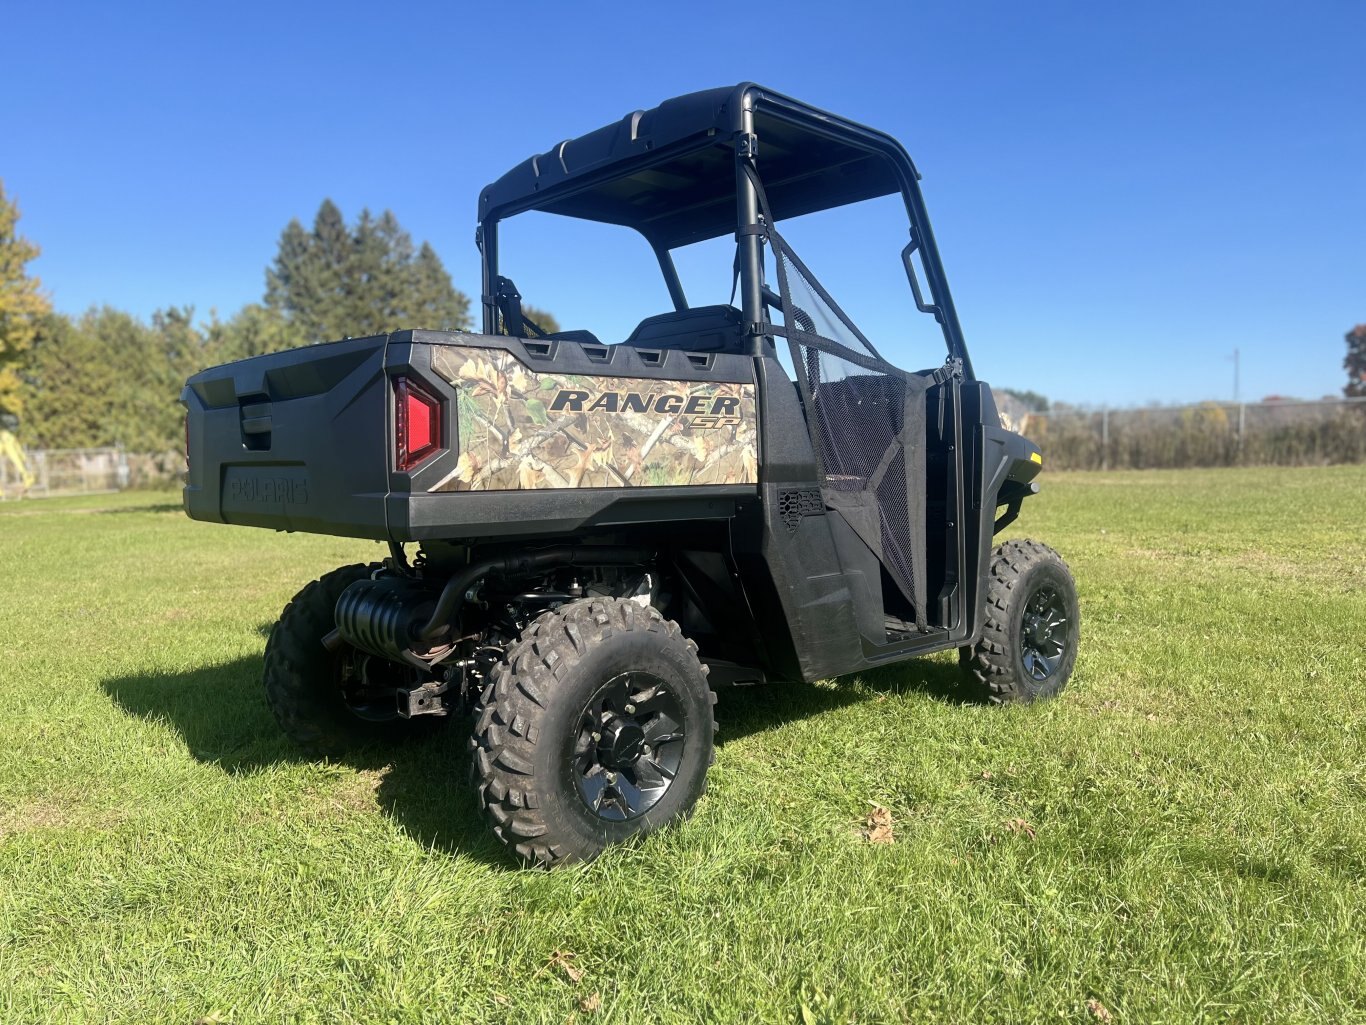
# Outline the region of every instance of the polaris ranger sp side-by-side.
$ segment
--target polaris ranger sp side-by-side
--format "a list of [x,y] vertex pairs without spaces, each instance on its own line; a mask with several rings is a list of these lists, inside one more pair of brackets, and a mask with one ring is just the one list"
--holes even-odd
[[[390,545],[383,563],[343,567],[306,586],[286,607],[265,648],[265,695],[287,734],[326,756],[372,739],[407,737],[464,712],[472,715],[472,779],[496,835],[526,861],[548,865],[582,858],[688,813],[701,794],[713,750],[715,686],[836,677],[956,647],[967,684],[997,703],[1051,696],[1066,684],[1077,652],[1079,613],[1073,577],[1054,551],[1031,541],[992,542],[1036,487],[1040,450],[1002,425],[988,387],[974,376],[909,156],[893,138],[752,84],[685,95],[560,145],[515,167],[481,192],[477,236],[483,265],[482,334],[410,330],[301,348],[205,370],[187,382],[188,515],[208,521],[378,539]],[[634,228],[652,247],[674,308],[643,319],[625,339],[539,328],[499,259],[499,223],[532,210]],[[935,368],[909,373],[890,364],[807,268],[781,231],[791,218],[887,195],[903,199],[910,235],[901,256],[914,305],[941,328],[949,358]],[[716,270],[735,286],[731,304],[690,306],[672,258],[679,246],[733,236],[735,258]]]

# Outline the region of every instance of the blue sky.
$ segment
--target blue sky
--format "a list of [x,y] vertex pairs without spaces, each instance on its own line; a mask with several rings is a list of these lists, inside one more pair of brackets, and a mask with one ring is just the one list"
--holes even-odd
[[[1056,3],[734,4],[62,4],[19,0],[0,22],[0,178],[23,209],[22,231],[45,249],[34,268],[61,311],[107,303],[143,314],[174,303],[227,313],[259,297],[280,230],[292,216],[308,220],[328,195],[352,218],[363,207],[392,209],[415,237],[431,240],[462,290],[479,290],[473,224],[478,189],[524,157],[678,93],[751,79],[895,134],[916,159],[945,264],[979,376],[1075,403],[1117,405],[1230,397],[1233,348],[1242,350],[1243,397],[1340,393],[1345,330],[1366,319],[1366,4],[1357,1],[1109,4]],[[507,267],[528,300],[610,341],[668,303],[637,241],[601,228],[530,222],[508,225]],[[888,203],[790,227],[799,250],[875,342],[908,365],[936,363],[895,262],[905,219]],[[714,249],[686,260],[695,300],[725,300],[730,254]]]

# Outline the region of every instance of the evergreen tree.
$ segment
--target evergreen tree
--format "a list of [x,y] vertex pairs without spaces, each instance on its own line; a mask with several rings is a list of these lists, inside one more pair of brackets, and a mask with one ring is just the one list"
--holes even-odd
[[376,334],[407,327],[456,330],[469,328],[469,298],[456,290],[435,251],[425,242],[418,248],[390,210],[376,217],[363,210],[353,229],[348,228],[339,208],[330,199],[322,202],[310,233],[295,219],[283,231],[274,265],[267,270],[266,308],[283,317],[302,339],[311,342]]
[[436,330],[467,330],[470,326],[468,298],[454,288],[450,277],[433,248],[424,241],[419,249],[411,271],[412,286],[407,313],[414,324],[422,324]]
[[1348,376],[1348,382],[1344,389],[1344,395],[1348,397],[1366,397],[1366,324],[1359,324],[1346,334],[1348,352],[1343,364]]
[[0,181],[0,414],[21,415],[23,402],[19,370],[50,307],[46,297],[39,291],[39,280],[26,274],[26,265],[40,254],[39,248],[17,234],[18,208],[7,197]]

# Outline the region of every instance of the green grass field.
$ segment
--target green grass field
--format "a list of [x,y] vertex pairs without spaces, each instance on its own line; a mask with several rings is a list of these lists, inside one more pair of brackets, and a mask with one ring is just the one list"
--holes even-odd
[[[1071,562],[1081,590],[1084,635],[1076,675],[1059,702],[1000,711],[955,701],[956,668],[948,657],[818,686],[781,685],[722,693],[712,788],[689,823],[587,865],[553,873],[516,870],[486,834],[466,787],[461,723],[436,740],[327,765],[300,758],[280,736],[258,689],[264,636],[285,600],[307,580],[335,565],[378,556],[377,545],[190,523],[173,495],[143,494],[0,505],[0,1021],[9,1022],[830,1022],[1366,1022],[1366,467],[1049,475],[1013,531],[1049,541]],[[871,845],[860,830],[874,803],[892,811],[895,842]]]

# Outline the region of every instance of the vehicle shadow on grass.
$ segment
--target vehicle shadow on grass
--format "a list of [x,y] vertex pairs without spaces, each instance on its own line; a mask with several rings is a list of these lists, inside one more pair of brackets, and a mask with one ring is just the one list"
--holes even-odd
[[[193,758],[233,776],[246,775],[283,764],[317,763],[285,737],[267,707],[261,688],[262,660],[258,655],[172,674],[132,675],[108,679],[101,685],[115,704],[131,715],[176,728]],[[467,719],[458,713],[434,734],[402,744],[370,746],[343,757],[339,764],[379,775],[375,796],[379,808],[419,843],[445,852],[463,854],[499,868],[514,867],[503,848],[490,834],[467,781]],[[840,680],[832,687],[778,681],[764,686],[723,689],[718,700],[719,745],[857,703],[874,700],[876,693],[922,692],[940,700],[956,700],[957,667],[919,660]]]
[[877,696],[913,692],[950,704],[977,704],[971,692],[964,684],[958,666],[920,659],[913,660],[837,679],[831,686],[779,681],[763,685],[722,688],[717,695],[718,745],[777,728],[788,722],[814,717],[847,706],[875,700]]
[[169,499],[163,501],[153,500],[145,504],[109,507],[92,510],[101,515],[113,515],[175,513],[184,513],[182,501]]
[[[251,657],[174,674],[136,675],[107,679],[101,686],[115,704],[130,714],[152,722],[166,723],[177,730],[194,758],[234,776],[247,775],[283,764],[323,763],[298,749],[281,731],[266,704],[261,687],[262,658]],[[515,867],[499,843],[490,835],[467,781],[465,717],[454,715],[444,728],[407,743],[368,746],[340,758],[337,763],[378,776],[375,798],[379,808],[420,844],[451,853],[462,854],[500,868]]]

